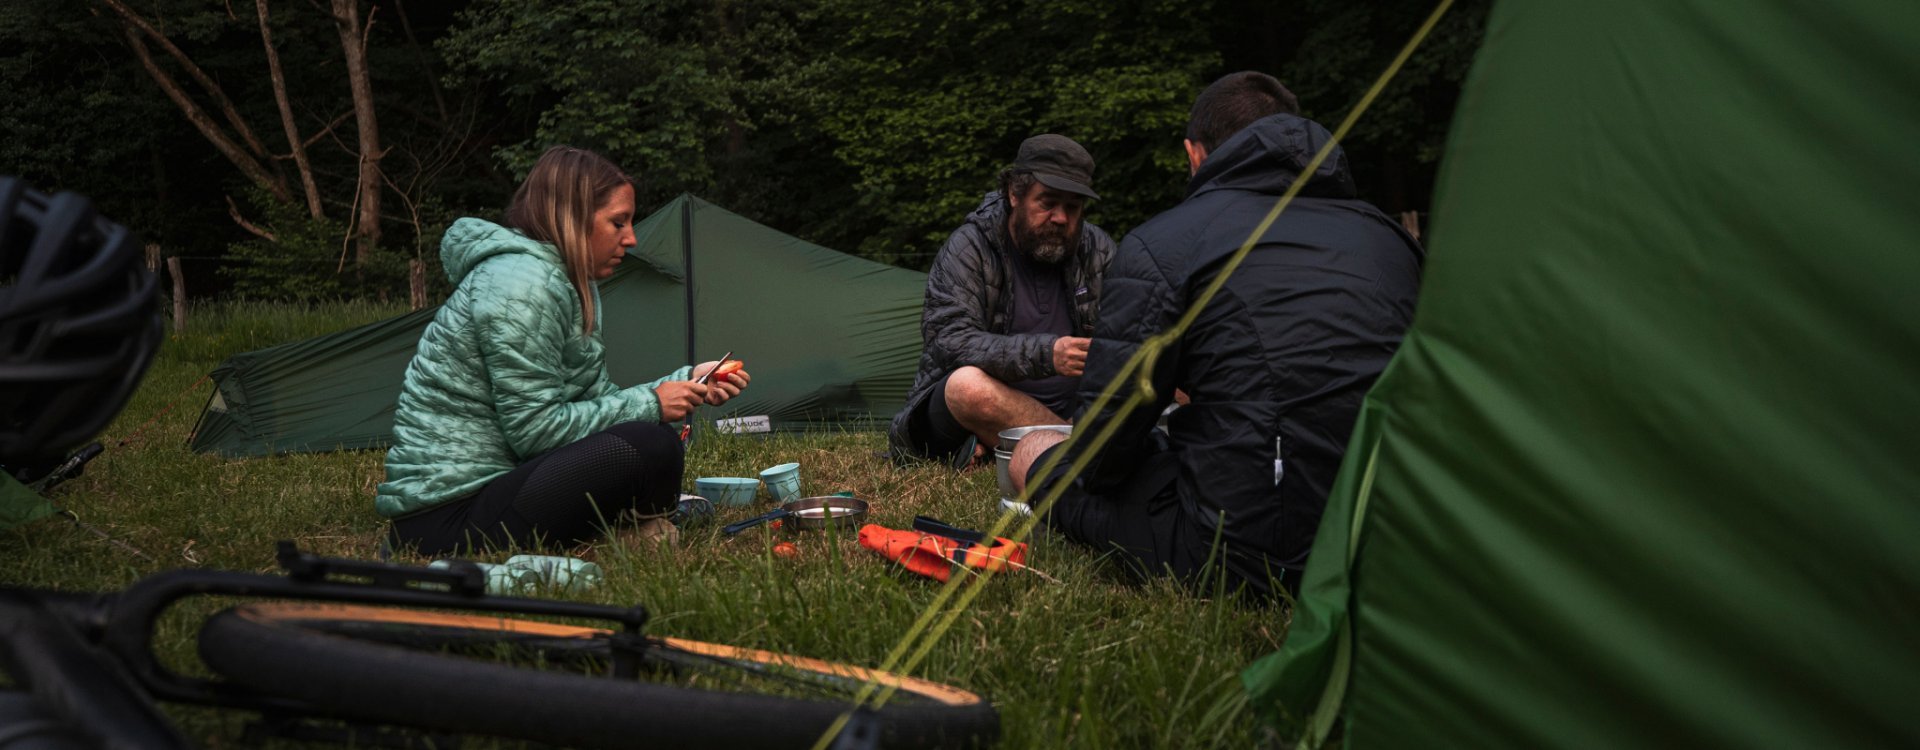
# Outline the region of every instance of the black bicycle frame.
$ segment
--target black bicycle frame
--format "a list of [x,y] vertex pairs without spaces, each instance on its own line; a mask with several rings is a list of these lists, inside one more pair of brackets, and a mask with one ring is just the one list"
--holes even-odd
[[223,596],[343,602],[592,619],[619,623],[622,629],[611,634],[614,674],[629,677],[637,673],[640,653],[649,643],[641,632],[650,616],[642,605],[626,608],[571,602],[487,596],[483,571],[468,562],[437,569],[321,557],[299,551],[291,541],[277,544],[277,556],[286,576],[217,571],[175,570],[148,576],[121,592],[92,595],[0,588],[0,658],[17,681],[27,684],[45,707],[113,747],[160,748],[189,747],[147,698],[289,715],[326,716],[327,710],[300,701],[262,694],[222,681],[182,675],[162,665],[151,649],[155,622],[174,603],[192,596]]

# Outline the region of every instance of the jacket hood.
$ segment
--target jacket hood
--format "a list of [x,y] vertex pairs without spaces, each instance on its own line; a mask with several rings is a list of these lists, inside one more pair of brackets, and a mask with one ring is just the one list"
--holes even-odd
[[450,226],[443,237],[440,255],[443,266],[450,282],[457,286],[465,276],[484,261],[497,255],[510,254],[530,255],[564,267],[564,262],[554,246],[528,238],[516,231],[485,220],[470,217],[459,219]]
[[[1314,121],[1284,112],[1261,119],[1229,138],[1210,153],[1190,182],[1188,192],[1190,196],[1216,189],[1245,190],[1276,195],[1284,193],[1315,155],[1332,137],[1329,131]],[[1353,199],[1357,193],[1343,149],[1337,145],[1298,194],[1302,197]]]
[[995,190],[985,194],[980,205],[967,215],[966,221],[982,231],[985,237],[997,237],[999,232],[1004,230],[1007,212],[1007,202],[1000,191]]

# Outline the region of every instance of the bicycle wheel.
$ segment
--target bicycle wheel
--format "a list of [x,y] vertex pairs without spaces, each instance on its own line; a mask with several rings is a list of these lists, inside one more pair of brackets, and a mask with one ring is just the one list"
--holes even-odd
[[634,681],[606,677],[612,647],[607,630],[508,618],[312,602],[242,604],[212,617],[199,633],[201,660],[228,680],[253,689],[302,700],[342,717],[438,730],[519,738],[586,747],[728,747],[811,746],[850,705],[853,692],[870,677],[899,690],[876,714],[883,744],[915,747],[984,745],[998,735],[998,716],[977,694],[926,680],[791,655],[673,638],[657,638],[640,655],[656,672]]

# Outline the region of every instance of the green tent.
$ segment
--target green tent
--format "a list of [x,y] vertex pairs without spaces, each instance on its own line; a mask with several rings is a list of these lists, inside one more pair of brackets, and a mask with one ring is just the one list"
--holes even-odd
[[[702,420],[767,415],[772,429],[787,430],[826,425],[866,425],[885,420],[901,405],[914,375],[921,346],[919,326],[926,274],[875,263],[793,238],[685,194],[634,225],[638,243],[615,275],[601,284],[609,370],[617,383],[642,383],[687,363],[716,359],[729,351],[746,362],[755,379],[750,388],[723,408],[701,410]],[[234,356],[214,370],[215,391],[192,438],[193,450],[233,456],[383,447],[390,442],[394,403],[416,342],[436,311],[429,309],[345,331]]]
[[1431,254],[1417,318],[1402,350],[1368,397],[1322,525],[1286,642],[1244,675],[1253,703],[1311,741],[1343,728],[1345,747],[1913,747],[1920,738],[1920,479],[1920,211],[1910,190],[1920,167],[1920,7],[1910,0],[1727,3],[1700,0],[1541,1],[1496,3],[1452,128],[1435,206]]
[[0,469],[0,532],[61,512],[50,500],[32,488],[20,482],[12,474]]

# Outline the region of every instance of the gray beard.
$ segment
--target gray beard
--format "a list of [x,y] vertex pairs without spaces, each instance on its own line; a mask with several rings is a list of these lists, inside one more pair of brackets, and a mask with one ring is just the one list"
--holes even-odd
[[1066,244],[1054,242],[1037,243],[1029,249],[1029,256],[1042,263],[1049,264],[1056,264],[1063,260],[1067,254]]
[[1017,219],[1011,222],[1012,230],[1011,235],[1016,250],[1023,252],[1036,261],[1045,264],[1057,264],[1064,260],[1068,254],[1070,245],[1077,244],[1078,231],[1070,232],[1064,241],[1042,240]]

